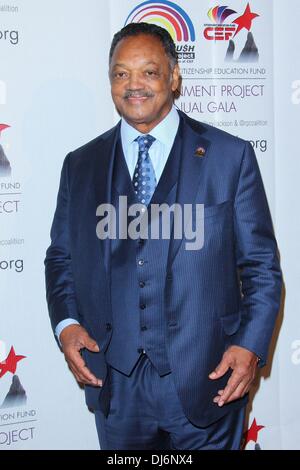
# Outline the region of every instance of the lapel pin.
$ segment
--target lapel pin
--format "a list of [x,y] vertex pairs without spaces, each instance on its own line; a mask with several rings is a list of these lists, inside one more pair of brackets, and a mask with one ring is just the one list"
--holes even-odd
[[194,155],[200,157],[204,157],[205,155],[205,149],[202,147],[198,147],[196,150]]

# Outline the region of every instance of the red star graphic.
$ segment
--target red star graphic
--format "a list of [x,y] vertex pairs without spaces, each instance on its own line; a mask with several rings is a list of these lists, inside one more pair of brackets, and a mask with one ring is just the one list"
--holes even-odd
[[1,137],[1,132],[6,129],[10,127],[9,125],[5,124],[0,124],[0,135]]
[[7,357],[4,361],[0,363],[0,378],[4,376],[7,372],[11,372],[13,375],[16,371],[17,367],[17,363],[26,357],[27,356],[17,355],[16,356],[15,351],[13,347],[12,346],[8,356]]
[[256,443],[258,438],[258,434],[261,429],[265,428],[265,426],[259,425],[258,426],[255,417],[251,425],[251,426],[247,432],[246,430],[245,436],[245,440],[244,447],[246,447],[247,443],[251,441],[253,441]]
[[252,20],[260,15],[251,12],[249,3],[248,3],[246,8],[244,14],[232,22],[235,23],[239,26],[238,27],[234,36],[236,36],[241,29],[246,28],[249,32],[252,26]]

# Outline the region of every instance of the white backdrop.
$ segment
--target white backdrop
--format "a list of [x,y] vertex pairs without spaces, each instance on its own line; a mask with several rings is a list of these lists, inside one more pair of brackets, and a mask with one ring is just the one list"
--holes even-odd
[[[227,11],[212,0],[141,2],[130,0],[89,0],[88,5],[82,0],[25,0],[14,0],[0,6],[0,163],[4,153],[11,164],[11,175],[0,175],[0,364],[0,450],[25,449],[98,449],[93,416],[85,407],[83,394],[72,377],[51,333],[45,300],[43,259],[49,242],[49,232],[54,210],[62,161],[66,153],[88,141],[112,126],[117,120],[110,97],[107,69],[107,58],[112,35],[128,21],[144,19],[167,27],[172,34],[177,29],[185,32],[186,38],[175,37],[181,57],[183,84],[178,107],[196,119],[210,123],[250,141],[254,145],[266,188],[279,245],[285,282],[285,296],[272,347],[270,365],[263,370],[249,414],[247,449],[300,449],[299,369],[300,365],[299,290],[299,223],[297,205],[299,194],[298,176],[300,172],[298,143],[300,100],[300,40],[297,34],[300,5],[297,0],[282,2],[254,0],[249,1],[231,0]],[[229,15],[223,23],[222,13]],[[245,44],[247,51],[240,56]],[[237,32],[238,24],[244,27]]]

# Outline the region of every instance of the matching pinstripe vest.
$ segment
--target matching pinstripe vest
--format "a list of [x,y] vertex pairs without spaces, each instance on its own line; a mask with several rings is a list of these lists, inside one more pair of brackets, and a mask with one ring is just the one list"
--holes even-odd
[[[122,149],[121,140],[117,144],[113,170],[112,203],[116,209],[117,223],[117,238],[111,241],[111,292],[113,319],[113,331],[112,338],[106,353],[106,359],[109,364],[129,376],[141,354],[145,352],[161,376],[171,371],[168,359],[165,342],[166,320],[164,313],[164,288],[168,255],[169,239],[138,238],[137,240],[119,238],[119,218],[122,213],[119,203],[119,196],[127,196],[127,206],[137,202],[131,179]],[[160,179],[151,200],[152,204],[175,204],[179,167],[180,169],[181,129],[180,125],[171,151]],[[128,217],[120,222],[127,229],[133,218]],[[150,209],[145,215],[151,221]]]

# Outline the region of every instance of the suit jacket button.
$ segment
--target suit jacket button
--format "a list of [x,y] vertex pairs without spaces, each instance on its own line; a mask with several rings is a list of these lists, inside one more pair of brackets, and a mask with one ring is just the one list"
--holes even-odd
[[140,281],[139,284],[140,287],[143,288],[145,287],[145,282],[144,281]]
[[146,305],[145,304],[141,304],[140,307],[140,309],[144,310],[146,307]]
[[106,323],[106,330],[108,331],[112,330],[112,325],[110,323]]
[[138,265],[141,266],[145,265],[144,264],[144,260],[142,259],[138,261]]
[[148,329],[147,326],[142,326],[141,329],[142,331],[146,331]]

